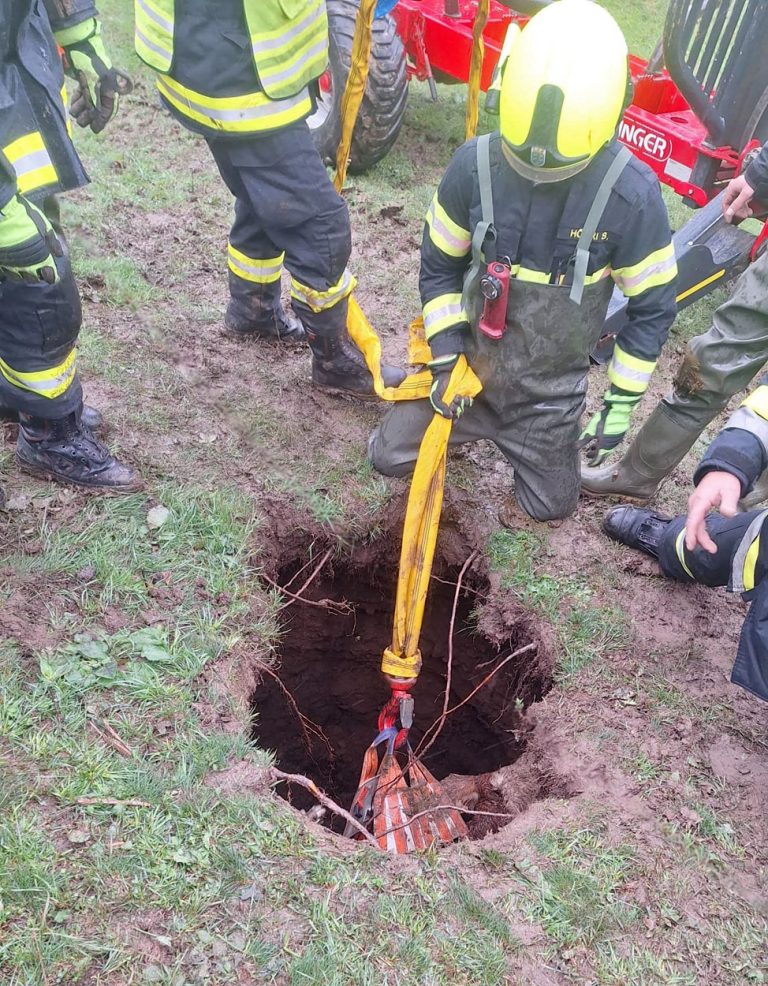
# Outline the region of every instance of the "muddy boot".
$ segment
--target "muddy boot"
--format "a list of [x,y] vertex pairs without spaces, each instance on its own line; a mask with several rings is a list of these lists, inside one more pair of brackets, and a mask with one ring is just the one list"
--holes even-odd
[[280,299],[279,284],[261,287],[252,286],[230,273],[230,300],[225,315],[223,333],[232,338],[242,339],[267,338],[283,341],[298,342],[305,339],[304,327],[291,308],[284,308]]
[[[94,435],[102,436],[108,434],[109,426],[100,411],[84,403],[81,414],[81,423]],[[18,410],[8,407],[0,407],[0,420],[12,422],[19,422],[19,414]]]
[[591,468],[582,463],[581,474],[581,489],[586,495],[595,497],[608,496],[628,497],[641,502],[646,502],[651,499],[662,481],[682,459],[693,445],[705,427],[717,414],[719,410],[706,408],[699,412],[695,420],[682,424],[670,415],[664,404],[659,404],[637,434],[628,450],[618,462],[598,468]]
[[[372,399],[376,397],[373,385],[373,380],[361,351],[353,344],[346,331],[337,335],[320,337],[308,331],[308,340],[313,355],[312,368],[312,381],[314,386],[331,393],[351,395],[364,399]],[[406,373],[397,367],[382,364],[381,369],[384,385],[388,387],[396,387],[405,379]]]
[[78,411],[63,418],[48,420],[21,414],[16,457],[22,471],[38,477],[89,488],[118,492],[132,492],[141,488],[142,484],[137,472],[131,467],[116,460],[105,446],[98,442],[83,424]]
[[659,547],[669,524],[672,522],[672,518],[666,517],[653,511],[628,505],[614,507],[603,519],[603,529],[610,538],[632,548],[642,551],[654,558],[659,559]]

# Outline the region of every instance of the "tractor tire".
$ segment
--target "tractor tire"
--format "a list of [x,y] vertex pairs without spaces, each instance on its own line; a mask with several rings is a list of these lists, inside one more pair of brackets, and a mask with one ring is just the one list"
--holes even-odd
[[[349,171],[353,174],[363,173],[383,158],[393,146],[402,125],[407,101],[408,86],[405,51],[393,18],[388,16],[374,20],[370,68],[365,92],[351,143]],[[326,164],[334,164],[341,131],[341,102],[351,64],[351,55],[358,5],[357,0],[327,0],[329,24],[329,67],[320,81],[320,92],[316,111],[308,120],[316,148]]]

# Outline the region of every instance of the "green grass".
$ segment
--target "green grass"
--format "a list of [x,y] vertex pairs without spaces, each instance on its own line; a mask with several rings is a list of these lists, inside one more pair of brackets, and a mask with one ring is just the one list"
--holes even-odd
[[491,567],[502,574],[501,587],[513,592],[525,606],[538,613],[555,627],[560,646],[558,677],[565,682],[585,667],[594,666],[599,670],[599,660],[622,647],[627,638],[625,621],[622,613],[616,607],[596,605],[593,600],[593,591],[586,579],[580,576],[557,577],[546,573],[543,561],[546,557],[546,540],[539,532],[500,530],[491,535],[486,550]]

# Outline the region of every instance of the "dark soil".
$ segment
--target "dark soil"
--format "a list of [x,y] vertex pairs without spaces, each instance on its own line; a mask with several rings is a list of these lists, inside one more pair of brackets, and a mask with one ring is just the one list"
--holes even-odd
[[[378,713],[389,696],[389,686],[378,670],[383,649],[390,642],[397,574],[397,557],[383,543],[376,551],[370,545],[328,565],[304,595],[309,601],[332,600],[350,604],[348,615],[299,602],[293,604],[279,645],[278,679],[266,674],[252,697],[253,739],[263,748],[274,750],[281,769],[308,775],[342,805],[349,806],[357,787],[364,751],[374,738]],[[453,667],[449,706],[459,705],[510,653],[532,642],[537,648],[504,666],[470,701],[448,717],[437,741],[425,754],[424,763],[439,780],[449,774],[486,775],[517,760],[526,747],[528,730],[523,711],[546,694],[553,684],[545,646],[524,610],[508,621],[500,634],[487,635],[479,628],[479,615],[490,588],[487,578],[472,571],[464,581],[456,610],[453,646]],[[427,728],[441,715],[445,691],[449,632],[458,568],[438,562],[429,593],[421,639],[423,668],[413,692],[416,714],[410,740],[416,749]],[[280,792],[298,807],[305,808],[315,802],[301,789]],[[301,564],[291,562],[278,571],[279,584],[288,583]],[[491,796],[495,806],[503,804],[499,795]],[[300,722],[296,709],[310,721]]]

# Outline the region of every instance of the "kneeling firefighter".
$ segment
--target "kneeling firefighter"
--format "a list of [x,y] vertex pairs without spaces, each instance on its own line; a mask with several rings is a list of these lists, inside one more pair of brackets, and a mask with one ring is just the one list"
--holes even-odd
[[[539,520],[566,517],[575,509],[579,492],[579,420],[583,411],[590,349],[600,334],[614,282],[629,296],[628,321],[619,335],[608,374],[610,383],[602,408],[586,427],[580,444],[603,450],[616,446],[626,432],[631,412],[645,391],[675,315],[675,262],[668,219],[655,175],[615,140],[615,132],[628,95],[627,45],[613,17],[591,0],[562,0],[534,15],[511,46],[501,85],[500,131],[466,143],[454,156],[429,207],[421,250],[420,290],[434,382],[431,401],[399,403],[388,413],[368,444],[372,464],[384,474],[405,475],[412,469],[423,433],[434,411],[458,418],[451,432],[452,444],[490,438],[514,466],[516,498],[527,514]],[[448,408],[442,398],[460,353],[464,353],[484,388],[471,406],[466,400]]]
[[[71,141],[63,98],[64,73],[57,43],[62,47],[69,73],[79,80],[72,110],[77,122],[98,132],[115,113],[123,75],[111,66],[100,36],[100,27],[92,0],[0,0],[0,408],[19,417],[17,462],[27,472],[81,486],[122,491],[137,489],[140,484],[135,470],[118,462],[94,437],[83,414],[82,390],[76,370],[76,344],[81,322],[80,299],[65,250],[42,209],[55,193],[87,184],[88,178]],[[99,422],[98,414],[91,409],[90,420]]]
[[[346,334],[348,298],[356,283],[347,267],[352,245],[347,205],[335,191],[314,145],[306,121],[314,108],[314,89],[328,62],[328,23],[324,0],[135,0],[135,47],[140,58],[158,72],[157,85],[164,105],[186,128],[205,137],[222,177],[235,199],[235,218],[229,235],[228,254],[230,299],[225,318],[226,333],[241,338],[269,337],[297,341],[307,337],[313,356],[313,381],[317,386],[362,396],[373,396],[373,383],[362,356]],[[290,271],[293,312],[283,308],[280,297],[282,265]],[[405,374],[393,368],[384,368],[387,385],[400,383]]]

